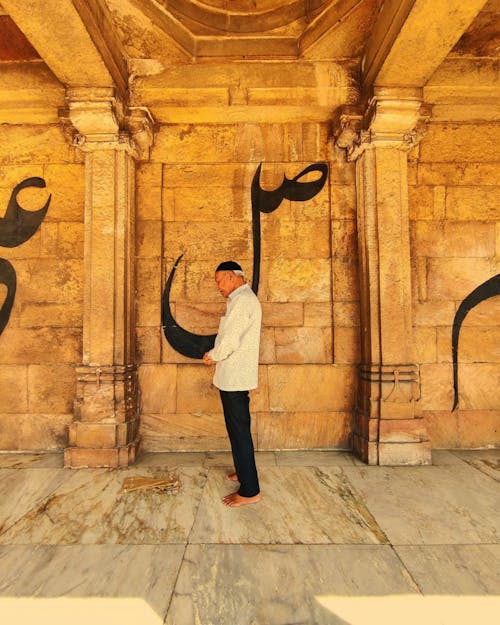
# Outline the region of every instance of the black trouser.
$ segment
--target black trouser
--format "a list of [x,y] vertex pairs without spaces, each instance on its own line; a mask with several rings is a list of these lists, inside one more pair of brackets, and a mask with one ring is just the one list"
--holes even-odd
[[245,497],[252,497],[257,495],[260,491],[254,454],[254,449],[250,427],[249,396],[248,391],[225,391],[219,390],[225,418],[226,426],[231,446],[235,470],[240,483],[239,494]]

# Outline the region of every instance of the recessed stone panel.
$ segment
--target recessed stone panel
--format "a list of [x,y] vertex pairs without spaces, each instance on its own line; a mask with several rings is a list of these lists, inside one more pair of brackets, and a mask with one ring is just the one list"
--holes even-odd
[[257,438],[258,449],[293,449],[330,448],[345,449],[350,447],[349,440],[351,428],[351,414],[346,412],[272,412],[258,413]]
[[42,365],[31,364],[28,368],[28,393],[29,411],[33,413],[72,413],[76,387],[76,376],[75,367],[71,365],[58,364]]
[[141,412],[151,414],[161,414],[172,413],[176,411],[177,377],[177,365],[142,365],[139,369],[139,382],[141,402]]
[[348,366],[341,366],[312,364],[310,365],[276,365],[268,367],[270,411],[283,412],[322,412],[350,410],[353,400],[355,369]]

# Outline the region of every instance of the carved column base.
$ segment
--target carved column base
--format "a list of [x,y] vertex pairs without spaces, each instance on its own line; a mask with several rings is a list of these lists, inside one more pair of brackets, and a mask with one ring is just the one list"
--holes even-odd
[[75,419],[69,427],[69,446],[65,451],[65,466],[73,468],[82,467],[107,467],[111,468],[124,467],[134,462],[140,448],[140,439],[138,435],[137,384],[137,373],[135,365],[126,366],[82,366],[77,368],[77,391],[75,403]]
[[431,449],[426,430],[425,422],[417,412],[418,408],[419,371],[417,365],[362,365],[359,369],[358,400],[355,415],[353,433],[353,450],[357,457],[371,465],[422,465],[431,463]]

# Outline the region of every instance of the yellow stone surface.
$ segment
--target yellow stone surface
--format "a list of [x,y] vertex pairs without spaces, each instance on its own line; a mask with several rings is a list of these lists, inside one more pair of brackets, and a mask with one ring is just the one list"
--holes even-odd
[[259,450],[300,449],[348,449],[350,445],[351,415],[347,412],[259,412],[257,419],[257,446]]
[[453,300],[460,302],[473,290],[483,282],[495,274],[490,258],[430,258],[427,263],[427,295],[429,300]]
[[452,220],[479,221],[496,221],[500,220],[500,207],[498,201],[500,190],[500,186],[485,186],[481,187],[450,187],[447,192],[446,205],[446,209],[447,217]]
[[326,303],[306,303],[304,305],[304,326],[323,327],[331,327],[332,323],[332,305],[330,302]]
[[300,302],[278,303],[264,303],[262,305],[262,320],[263,326],[271,326],[275,327],[286,326],[302,326],[304,322],[304,305]]
[[[333,366],[335,365],[308,364],[306,365],[274,365],[268,367],[270,410],[280,412],[317,412],[349,410],[353,398],[354,384],[354,369],[347,365]],[[313,393],[304,393],[305,388],[314,389]]]
[[[26,210],[37,210],[52,193],[51,206],[38,232],[19,247],[0,247],[0,257],[10,260],[17,275],[17,293],[10,320],[0,339],[0,448],[5,449],[52,449],[65,447],[75,393],[75,368],[88,360],[97,366],[139,365],[141,429],[146,449],[229,449],[219,398],[211,383],[213,370],[174,351],[163,335],[160,318],[162,291],[175,259],[183,253],[170,296],[177,323],[194,333],[214,334],[226,303],[214,288],[213,271],[220,260],[237,259],[251,280],[253,256],[251,182],[261,162],[261,188],[270,192],[314,162],[328,162],[328,182],[319,194],[305,203],[285,198],[275,212],[261,215],[262,255],[259,295],[264,307],[259,391],[252,393],[253,429],[259,449],[348,447],[354,406],[367,407],[367,414],[357,414],[357,448],[376,458],[378,430],[370,429],[376,399],[355,395],[358,365],[413,363],[422,372],[417,407],[406,401],[400,412],[424,411],[432,445],[460,447],[498,444],[499,296],[471,310],[462,327],[459,350],[460,406],[452,415],[451,329],[456,308],[469,292],[500,271],[498,75],[493,41],[487,28],[493,12],[480,0],[437,7],[429,0],[377,3],[370,0],[325,3],[281,26],[273,2],[266,2],[269,23],[247,2],[236,23],[270,28],[247,36],[191,20],[176,28],[148,2],[102,4],[97,32],[93,1],[81,15],[68,0],[57,3],[57,12],[27,11],[18,0],[1,3],[41,55],[41,60],[2,63],[0,106],[0,219],[4,216],[13,186],[32,175],[44,177],[47,188],[22,190],[17,199]],[[114,393],[125,393],[121,380],[103,390],[89,384],[85,428],[73,422],[71,432],[81,446],[80,462],[120,455],[118,449],[97,449],[134,437],[135,420],[102,428],[100,421],[114,412]],[[379,449],[381,463],[422,461],[429,450],[412,441],[424,432],[391,418]],[[337,142],[339,106],[360,107],[340,130],[354,145],[356,157]],[[415,40],[426,42],[424,54],[415,54]],[[364,115],[363,137],[357,136],[359,115]],[[132,126],[152,114],[153,125]],[[86,57],[83,75],[75,61]],[[146,139],[150,129],[154,139],[150,151]],[[370,111],[362,104],[373,95]],[[0,284],[0,305],[7,287]],[[72,55],[63,55],[71,39]],[[226,11],[223,0],[211,3]],[[207,12],[194,6],[197,18]]]
[[159,363],[161,360],[161,327],[147,326],[146,327],[136,326],[136,355],[138,364],[148,364]]
[[430,125],[428,134],[423,138],[420,148],[420,157],[423,162],[446,163],[454,162],[467,163],[487,163],[496,160],[500,138],[500,128],[497,124],[481,125],[479,133],[476,124],[457,124],[444,123]]
[[15,328],[8,324],[0,339],[2,347],[0,351],[0,364],[60,363],[78,363],[81,357],[82,329],[61,327]]
[[339,327],[352,327],[359,326],[359,304],[356,302],[343,302],[334,300],[333,305],[333,323],[335,330]]
[[160,221],[146,220],[148,221],[138,220],[136,227],[136,253],[138,257],[152,257],[157,259],[161,256],[162,250],[162,222]]
[[495,255],[495,223],[460,222],[446,221],[448,222],[427,221],[425,222],[417,222],[415,229],[415,247],[420,255],[432,258],[441,257],[447,258],[452,257],[466,258],[491,257]]
[[0,155],[0,166],[11,165],[46,164],[73,162],[73,148],[69,148],[58,125],[45,126],[0,124],[0,143],[2,147]]
[[[157,165],[151,169],[151,173],[147,170],[140,175],[138,171],[136,186],[136,199],[137,207],[136,214],[138,220],[155,221],[161,220],[164,213],[167,209],[166,204],[163,197],[161,183],[161,166]],[[155,173],[158,178],[152,178]]]
[[276,352],[276,359],[278,363],[327,363],[332,362],[332,332],[330,328],[303,327],[305,328],[278,328],[275,330]]
[[336,364],[341,364],[350,363],[355,364],[360,361],[360,333],[358,327],[339,327],[334,329],[333,338],[333,359]]
[[70,414],[30,413],[8,414],[0,412],[0,449],[8,451],[54,451],[63,449],[68,443],[68,427],[74,417]]
[[46,365],[30,364],[28,367],[28,401],[29,411],[33,413],[58,413],[71,414],[73,411],[73,404],[76,387],[76,378],[74,367],[70,364],[54,364]]
[[484,441],[488,439],[490,446],[498,446],[500,442],[500,416],[498,410],[471,410],[461,409],[452,413],[448,411],[435,411],[423,412],[432,446],[436,448],[461,448],[465,449],[483,447]]
[[4,413],[17,412],[24,412],[28,410],[28,368],[24,365],[20,365],[4,364],[0,366],[0,388],[2,388],[2,404],[1,411]]
[[208,449],[215,451],[222,450],[229,450],[230,446],[225,427],[223,413],[215,413],[199,412],[197,413],[154,415],[144,414],[141,418],[141,435],[144,451],[204,451]]
[[[437,350],[436,328],[432,327],[416,327],[414,330],[415,348],[415,352],[418,363],[433,363],[438,361]],[[451,328],[447,328],[447,331],[451,338]]]
[[177,378],[177,366],[173,365],[158,365],[144,364],[140,366],[138,375],[140,391],[141,411],[148,414],[163,414],[176,412]]
[[[460,363],[486,362],[491,363],[500,363],[500,329],[498,326],[488,327],[465,326],[461,328],[458,347]],[[438,361],[443,362],[451,361],[451,327],[449,328],[438,328],[437,335]]]
[[273,364],[277,362],[277,351],[275,333],[275,329],[266,327],[262,329],[261,334],[259,357],[259,362],[262,364]]
[[197,364],[189,365],[178,365],[177,378],[177,386],[176,409],[180,414],[193,413],[217,413],[221,412],[220,399],[217,389],[212,385],[213,369],[202,364]]
[[330,261],[326,259],[290,259],[285,263],[280,260],[271,260],[269,270],[269,296],[272,301],[280,302],[299,301],[326,302],[330,300],[330,286],[331,276]]

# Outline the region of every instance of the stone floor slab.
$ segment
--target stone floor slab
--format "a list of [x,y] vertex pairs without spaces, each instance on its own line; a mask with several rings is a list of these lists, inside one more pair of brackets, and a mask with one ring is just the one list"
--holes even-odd
[[180,467],[203,467],[206,454],[205,452],[145,452],[139,456],[138,460],[134,466],[138,468],[147,467],[158,467],[171,470]]
[[[165,544],[185,543],[192,526],[206,478],[206,469],[187,467],[179,470],[178,474],[181,482],[180,492],[175,496],[152,490],[140,490],[124,493],[120,492],[124,479],[134,475],[144,475],[154,477],[162,477],[166,475],[161,469],[144,467],[115,471],[103,469],[79,470],[75,472],[65,471],[66,480],[60,487],[52,490],[50,496],[43,499],[39,497],[35,505],[0,535],[0,544]],[[43,470],[31,472],[32,479],[40,475]]]
[[432,464],[435,466],[461,465],[463,465],[463,461],[455,454],[449,450],[432,450]]
[[[224,467],[232,471],[234,468],[232,455],[230,451],[223,452],[207,452],[204,462],[204,466],[211,467]],[[259,452],[255,452],[255,458],[257,467],[266,466],[276,466],[276,456],[274,451],[261,451]]]
[[457,450],[453,453],[461,460],[476,468],[487,475],[500,482],[500,450],[496,449],[486,449],[484,450]]
[[[183,545],[96,545],[54,546],[39,545],[35,546],[0,546],[0,597],[5,596],[12,598],[30,597],[41,598],[63,597],[68,598],[116,598],[139,599],[145,601],[158,616],[158,622],[163,623],[168,607],[185,549]],[[67,622],[75,622],[73,617]],[[38,618],[35,622],[44,622]]]
[[190,539],[191,543],[314,544],[325,543],[346,544],[374,544],[387,542],[385,536],[350,484],[340,467],[267,467],[259,476],[263,499],[258,504],[239,508],[228,508],[221,503],[221,498],[235,489],[225,478],[225,470],[216,468],[210,470],[207,482]]
[[390,546],[282,545],[188,545],[166,620],[167,625],[215,624],[220,625],[263,625],[306,624],[325,625],[345,623],[334,619],[331,613],[321,605],[320,597],[331,594],[348,595],[381,595],[393,593],[411,594],[418,591]]
[[493,543],[500,541],[500,491],[497,482],[470,466],[386,467],[344,468],[346,473],[379,525],[393,545],[417,544],[450,544]]
[[492,545],[454,545],[404,546],[394,547],[397,553],[419,587],[424,594],[457,595],[491,594],[500,596],[500,544]]
[[276,453],[276,464],[279,466],[317,466],[321,467],[326,466],[354,466],[353,456],[349,452],[335,451],[282,451]]
[[31,510],[41,504],[70,477],[70,473],[62,469],[39,469],[35,471],[20,468],[16,469],[0,469],[0,542],[3,533]]
[[46,453],[0,453],[0,469],[11,468],[15,469],[24,468],[63,468],[64,462],[64,457],[62,452]]

